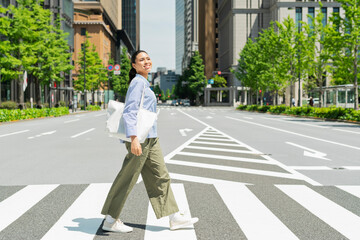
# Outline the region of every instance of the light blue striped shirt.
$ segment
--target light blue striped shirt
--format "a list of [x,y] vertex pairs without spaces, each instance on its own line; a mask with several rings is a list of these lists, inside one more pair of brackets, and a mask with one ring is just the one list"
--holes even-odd
[[[135,77],[131,82],[128,89],[126,96],[125,103],[125,107],[123,112],[123,116],[125,128],[126,137],[137,136],[137,114],[139,109],[143,91],[144,91],[143,109],[145,109],[156,113],[156,107],[157,103],[155,94],[150,88],[150,84],[144,77],[137,73]],[[156,120],[147,137],[148,138],[157,138],[157,122]],[[143,89],[145,85],[145,90]]]

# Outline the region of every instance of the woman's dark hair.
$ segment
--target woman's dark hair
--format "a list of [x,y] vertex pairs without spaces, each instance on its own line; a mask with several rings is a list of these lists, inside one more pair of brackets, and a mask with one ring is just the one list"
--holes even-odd
[[[136,75],[137,73],[135,68],[131,67],[131,68],[129,72],[129,84],[130,84],[132,80]],[[135,63],[137,55],[140,53],[145,52],[143,53],[147,53],[147,52],[143,50],[139,50],[135,52],[134,52],[131,58],[131,64],[134,63]]]

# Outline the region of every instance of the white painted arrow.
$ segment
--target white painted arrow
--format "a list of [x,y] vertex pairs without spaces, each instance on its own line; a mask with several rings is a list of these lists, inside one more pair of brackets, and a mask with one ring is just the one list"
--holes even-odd
[[316,158],[324,160],[328,160],[331,161],[330,159],[324,157],[328,156],[326,155],[328,154],[324,153],[308,148],[294,143],[288,142],[286,142],[287,144],[292,145],[296,147],[297,147],[301,148],[305,150],[304,152],[304,156]]
[[184,128],[186,129],[180,129],[179,132],[180,132],[182,136],[187,136],[186,132],[190,132],[194,130],[190,129]]

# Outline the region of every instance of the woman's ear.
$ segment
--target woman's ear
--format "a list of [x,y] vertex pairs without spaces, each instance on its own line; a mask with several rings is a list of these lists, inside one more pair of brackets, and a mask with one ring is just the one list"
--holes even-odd
[[135,70],[135,65],[136,64],[132,63],[132,66]]

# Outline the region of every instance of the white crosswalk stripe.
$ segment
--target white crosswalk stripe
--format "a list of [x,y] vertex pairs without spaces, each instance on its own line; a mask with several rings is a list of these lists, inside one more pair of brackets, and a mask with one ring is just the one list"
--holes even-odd
[[[214,180],[214,182],[204,182],[214,186],[215,190],[223,201],[223,203],[235,219],[236,223],[248,239],[303,239],[303,236],[297,236],[288,224],[280,219],[267,204],[263,203],[250,189],[251,184],[246,184]],[[88,186],[54,224],[41,239],[93,239],[102,223],[103,217],[100,212],[111,183],[101,184],[95,183]],[[280,191],[275,194],[284,194],[288,197],[286,201],[297,201],[301,207],[313,214],[315,219],[319,218],[340,234],[349,239],[360,239],[360,221],[359,212],[354,213],[344,208],[341,204],[327,198],[320,193],[304,185],[275,185]],[[0,202],[0,216],[1,230],[5,231],[8,226],[36,204],[42,200],[59,185],[29,185]],[[204,231],[204,229],[198,229],[196,224],[185,230],[170,231],[168,217],[157,219],[149,202],[147,214],[146,227],[144,231],[144,239],[185,239],[190,240],[199,238],[197,231]],[[179,183],[172,183],[172,189],[180,209],[191,216],[191,209],[194,209],[189,200],[197,197],[186,193],[186,185]],[[340,191],[352,193],[360,203],[358,193],[360,186],[337,186]],[[136,214],[143,216],[144,212],[136,212],[137,209],[130,209]],[[200,232],[203,239],[206,232]],[[217,217],[222,220],[222,215]],[[58,204],[54,202],[54,208]],[[319,229],[320,233],[325,230]],[[285,208],[281,210],[286,212]]]

